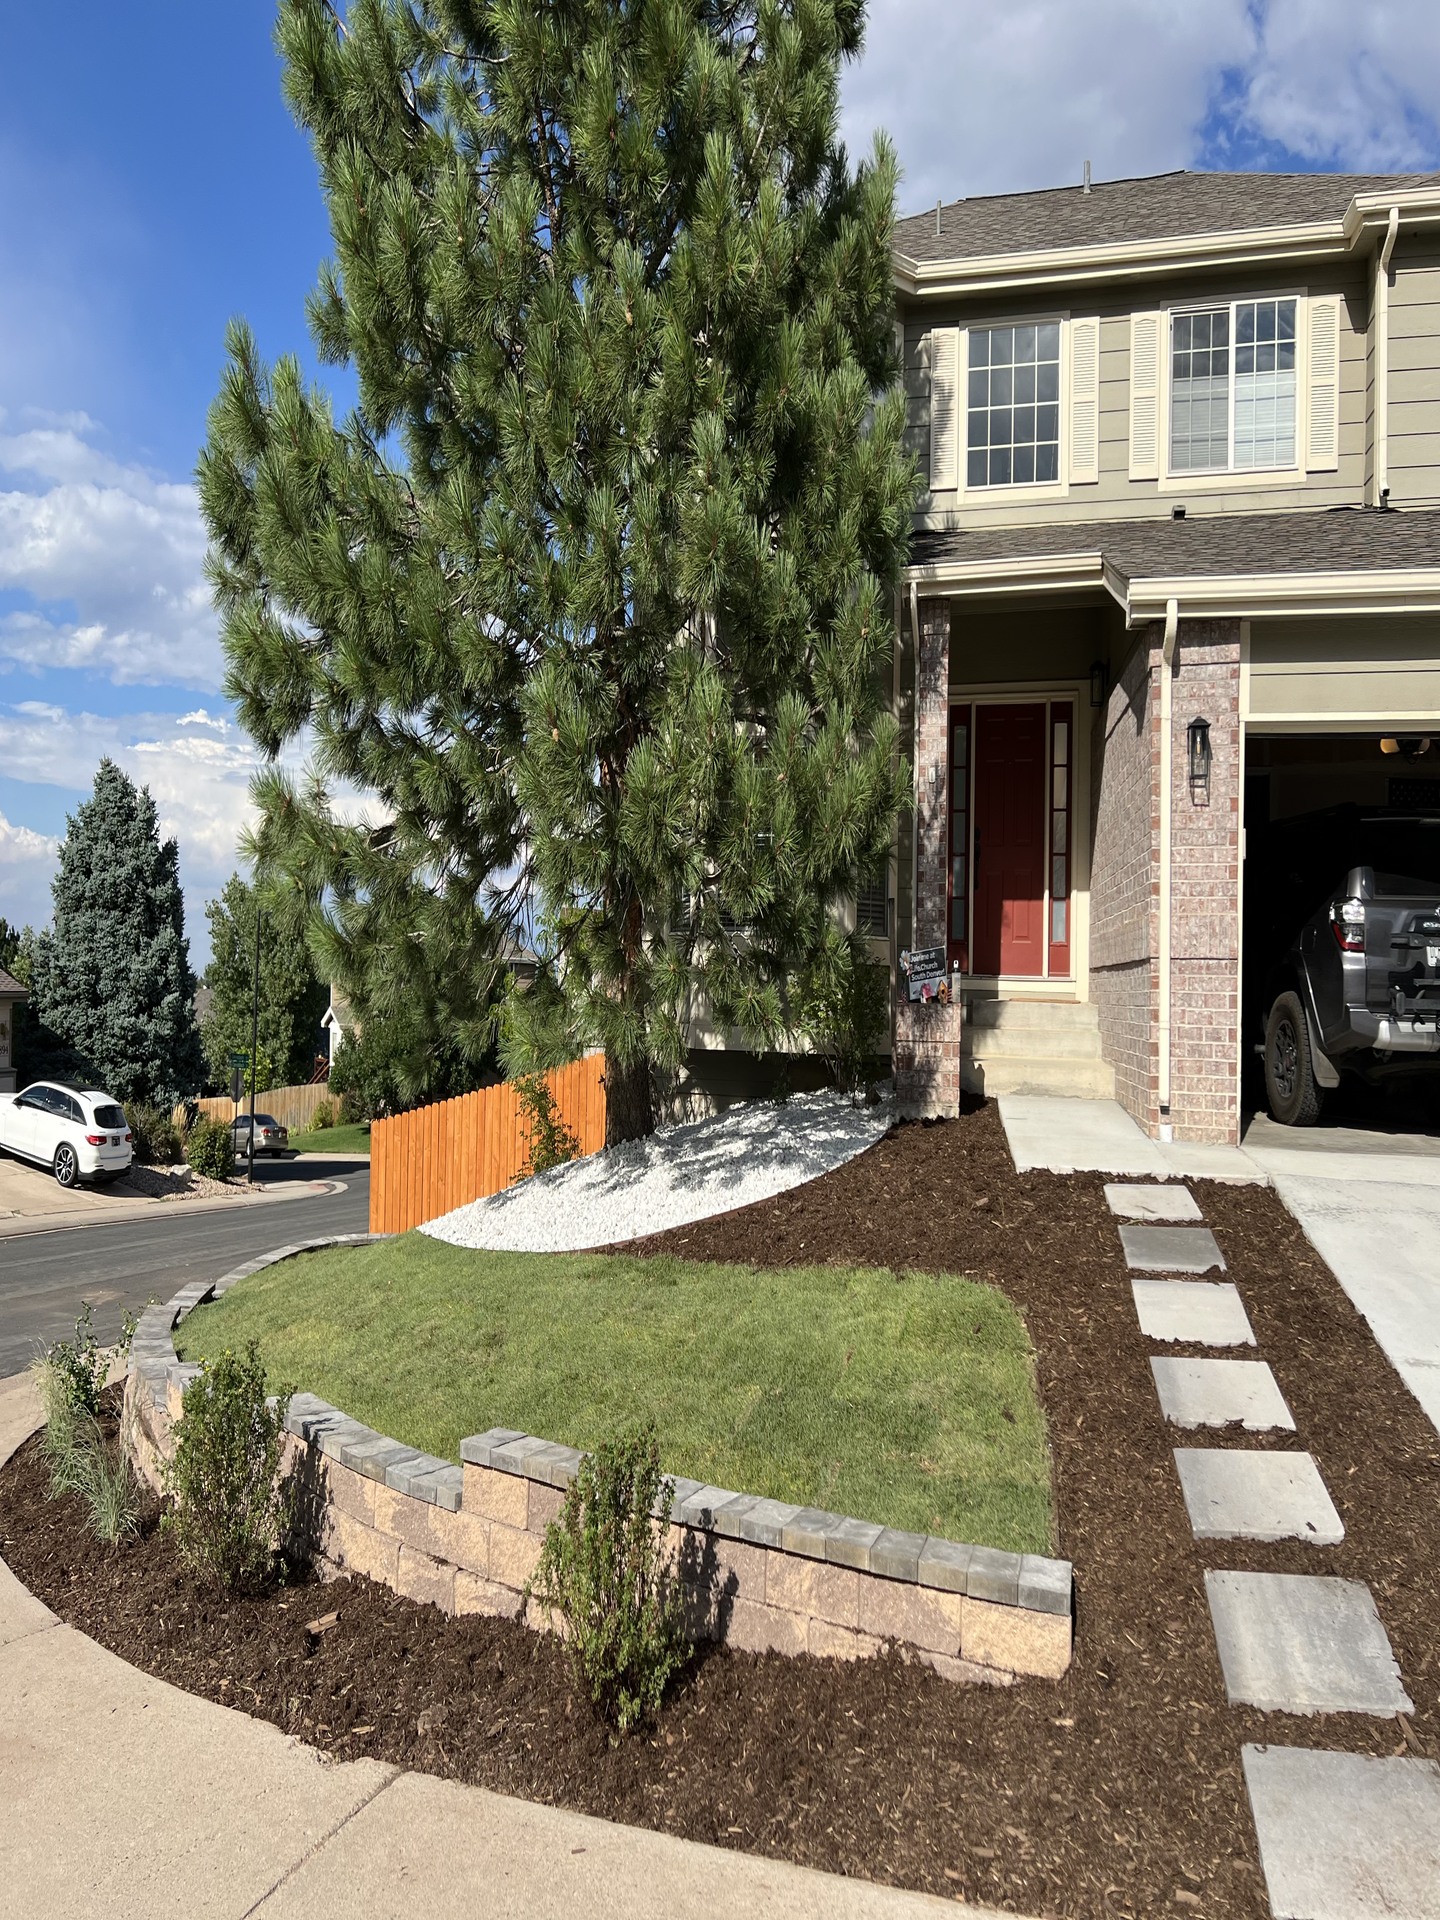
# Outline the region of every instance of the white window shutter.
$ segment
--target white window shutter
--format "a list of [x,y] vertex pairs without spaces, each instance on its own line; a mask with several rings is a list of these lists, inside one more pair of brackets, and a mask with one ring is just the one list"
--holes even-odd
[[1308,471],[1325,471],[1338,469],[1340,300],[1338,295],[1316,296],[1307,301],[1307,356],[1306,465]]
[[1099,482],[1099,318],[1086,317],[1072,320],[1069,325],[1070,363],[1070,417],[1069,478],[1072,483]]
[[1133,479],[1158,479],[1160,472],[1161,444],[1160,398],[1161,394],[1161,361],[1165,316],[1159,312],[1135,312],[1131,316],[1130,390],[1130,454],[1129,477]]
[[960,425],[959,386],[960,328],[933,327],[930,333],[930,487],[931,493],[957,490],[959,482],[959,457]]

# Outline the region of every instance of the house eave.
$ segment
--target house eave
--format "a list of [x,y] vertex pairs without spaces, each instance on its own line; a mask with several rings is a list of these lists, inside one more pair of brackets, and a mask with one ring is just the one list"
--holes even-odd
[[919,260],[896,247],[892,256],[896,290],[911,297],[973,296],[1031,288],[1139,278],[1182,272],[1346,258],[1384,227],[1391,207],[1398,207],[1404,224],[1440,221],[1440,191],[1433,186],[1356,195],[1341,218],[1318,222],[1028,251],[959,259]]
[[1245,618],[1440,612],[1440,567],[1430,568],[1137,577],[1129,579],[1098,551],[1059,555],[1009,556],[1002,559],[942,560],[908,567],[903,578],[923,598],[975,598],[1102,589],[1124,610],[1127,627],[1164,618],[1168,601],[1176,600],[1181,618]]

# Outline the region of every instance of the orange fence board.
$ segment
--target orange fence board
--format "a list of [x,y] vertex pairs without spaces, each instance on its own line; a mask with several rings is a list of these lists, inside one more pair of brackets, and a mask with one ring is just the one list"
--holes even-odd
[[[527,1163],[527,1130],[513,1086],[503,1083],[373,1123],[371,1134],[370,1231],[380,1233],[403,1232],[511,1184]],[[576,1135],[582,1156],[593,1153],[605,1144],[605,1097],[602,1055],[597,1053],[546,1075],[560,1120]]]

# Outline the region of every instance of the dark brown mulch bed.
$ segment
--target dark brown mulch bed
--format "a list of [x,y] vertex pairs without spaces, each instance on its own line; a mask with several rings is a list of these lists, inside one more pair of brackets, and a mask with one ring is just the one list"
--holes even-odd
[[[149,1672],[262,1715],[340,1755],[365,1754],[692,1837],[1027,1912],[1092,1917],[1180,1910],[1260,1919],[1267,1911],[1238,1761],[1243,1740],[1440,1754],[1440,1668],[1432,1622],[1440,1539],[1440,1456],[1436,1436],[1273,1194],[1200,1183],[1196,1189],[1300,1429],[1293,1443],[1314,1451],[1348,1528],[1340,1549],[1197,1547],[1189,1530],[1100,1179],[1014,1175],[993,1108],[946,1126],[903,1128],[849,1166],[778,1199],[643,1243],[641,1250],[778,1265],[833,1261],[972,1272],[998,1283],[1023,1307],[1036,1345],[1054,1452],[1061,1549],[1077,1563],[1076,1663],[1064,1683],[962,1690],[896,1658],[856,1666],[712,1652],[683,1680],[652,1736],[612,1747],[574,1691],[561,1650],[507,1623],[445,1618],[356,1580],[227,1604],[192,1586],[154,1530],[117,1558],[89,1541],[73,1502],[45,1503],[33,1446],[0,1472],[0,1553],[55,1610]],[[1412,1725],[1263,1715],[1227,1708],[1202,1591],[1206,1564],[1345,1573],[1370,1583],[1418,1709]],[[340,1624],[315,1640],[305,1621],[338,1606]]]

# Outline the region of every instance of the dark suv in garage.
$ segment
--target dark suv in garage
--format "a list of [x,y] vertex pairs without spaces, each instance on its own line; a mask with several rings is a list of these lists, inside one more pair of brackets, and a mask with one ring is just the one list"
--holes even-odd
[[1342,1072],[1373,1082],[1426,1078],[1440,1095],[1440,816],[1344,806],[1271,827],[1264,857],[1246,883],[1267,888],[1257,903],[1257,943],[1266,964],[1257,1006],[1262,1019],[1266,1102],[1277,1121],[1293,1125],[1311,1125],[1320,1112],[1326,1090],[1339,1086]]

